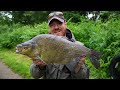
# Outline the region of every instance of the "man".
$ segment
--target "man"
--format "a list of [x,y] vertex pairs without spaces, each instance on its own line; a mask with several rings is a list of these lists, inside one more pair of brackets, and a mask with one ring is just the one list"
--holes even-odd
[[[30,67],[30,72],[32,76],[32,77],[37,79],[43,77],[43,79],[88,79],[89,77],[89,70],[86,65],[85,62],[85,56],[83,55],[79,57],[76,57],[76,60],[73,60],[73,61],[69,63],[64,65],[62,64],[47,64],[41,61],[33,61],[33,63]],[[63,36],[67,37],[68,40],[72,42],[77,42],[75,39],[75,38],[72,32],[68,29],[67,28],[66,21],[62,12],[51,12],[48,16],[48,24],[50,29],[49,33],[54,35]],[[79,42],[81,45],[82,43]]]

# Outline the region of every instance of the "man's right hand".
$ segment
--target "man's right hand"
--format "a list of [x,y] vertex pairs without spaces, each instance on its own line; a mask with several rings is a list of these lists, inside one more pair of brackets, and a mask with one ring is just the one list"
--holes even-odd
[[44,62],[40,60],[33,60],[33,64],[34,63],[40,67],[40,69],[45,69],[45,68],[47,64]]

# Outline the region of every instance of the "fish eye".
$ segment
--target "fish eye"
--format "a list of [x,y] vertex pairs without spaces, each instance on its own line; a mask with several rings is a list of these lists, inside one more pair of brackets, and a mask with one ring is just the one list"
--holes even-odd
[[24,49],[28,49],[28,47],[24,47]]

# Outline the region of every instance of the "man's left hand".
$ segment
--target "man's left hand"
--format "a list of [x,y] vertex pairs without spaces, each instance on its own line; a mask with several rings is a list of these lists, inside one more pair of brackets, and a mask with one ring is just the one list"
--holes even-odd
[[81,58],[80,59],[78,63],[75,67],[75,73],[78,73],[80,70],[82,66],[85,62],[85,57],[87,56],[83,55],[79,57]]

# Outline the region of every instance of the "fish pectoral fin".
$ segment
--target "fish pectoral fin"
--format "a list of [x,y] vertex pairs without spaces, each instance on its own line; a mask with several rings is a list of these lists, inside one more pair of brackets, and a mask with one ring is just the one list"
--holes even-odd
[[37,55],[36,57],[39,61],[40,60],[46,64],[46,63],[41,57]]

